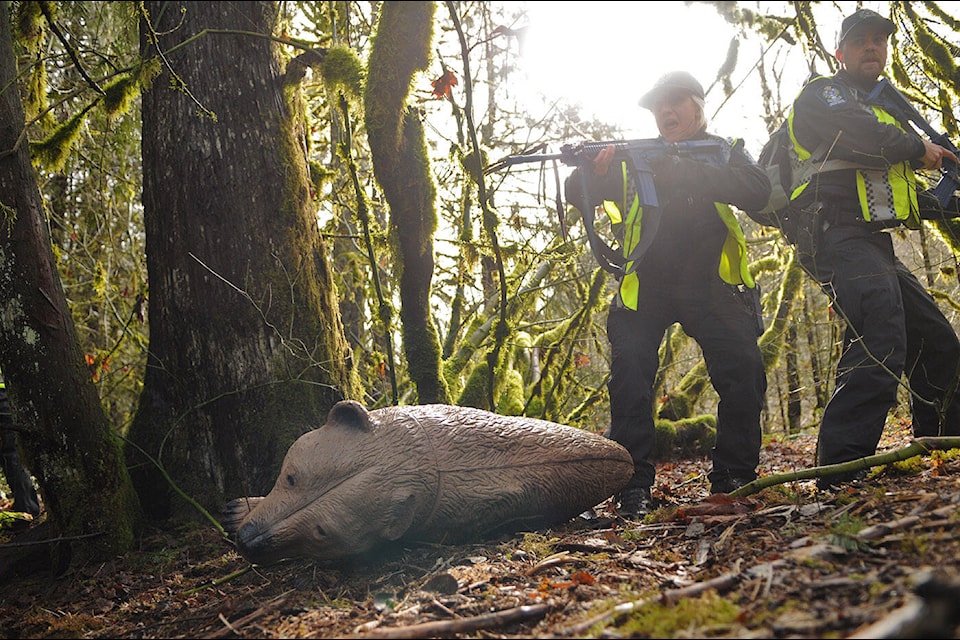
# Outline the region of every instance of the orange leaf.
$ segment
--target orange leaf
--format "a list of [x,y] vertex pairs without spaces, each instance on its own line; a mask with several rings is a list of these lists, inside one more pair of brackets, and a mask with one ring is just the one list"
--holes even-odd
[[592,575],[587,572],[583,571],[578,571],[571,576],[573,584],[579,584],[590,585],[594,583],[595,579]]
[[432,95],[438,99],[449,98],[450,96],[452,87],[457,86],[458,81],[452,70],[446,69],[442,75],[431,83],[433,90]]

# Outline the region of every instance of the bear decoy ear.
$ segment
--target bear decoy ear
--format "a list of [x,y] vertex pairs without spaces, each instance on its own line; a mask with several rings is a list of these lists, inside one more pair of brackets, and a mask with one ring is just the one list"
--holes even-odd
[[369,413],[363,405],[357,401],[345,400],[337,403],[330,409],[327,419],[327,424],[331,425],[335,424],[350,428],[366,431],[372,430]]

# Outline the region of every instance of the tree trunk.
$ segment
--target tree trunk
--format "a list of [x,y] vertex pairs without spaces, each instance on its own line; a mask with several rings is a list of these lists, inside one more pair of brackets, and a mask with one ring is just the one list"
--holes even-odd
[[[94,535],[75,547],[79,556],[96,560],[106,560],[132,547],[140,508],[125,466],[119,439],[113,434],[84,361],[74,321],[68,307],[52,251],[44,209],[25,137],[21,138],[26,123],[17,83],[18,73],[10,23],[10,2],[0,2],[0,88],[0,146],[0,210],[5,224],[0,225],[0,298],[4,311],[0,316],[0,359],[15,423],[20,429],[29,468],[38,480],[47,516],[62,536]],[[62,568],[67,555],[58,555],[55,566]],[[57,547],[58,552],[69,553],[68,547]]]
[[429,57],[435,8],[433,2],[384,2],[382,8],[377,33],[371,48],[365,103],[365,121],[376,177],[390,206],[390,234],[395,247],[400,277],[401,317],[404,346],[410,376],[416,387],[418,403],[449,402],[449,394],[441,369],[441,350],[440,339],[430,313],[430,296],[434,267],[433,238],[437,226],[436,195],[430,172],[422,124],[416,111],[407,107],[406,100],[414,72],[425,68]]
[[129,433],[136,446],[127,450],[133,477],[147,513],[155,517],[192,515],[185,503],[172,501],[173,489],[141,450],[163,467],[175,486],[207,509],[219,507],[225,499],[269,492],[289,445],[301,434],[324,423],[328,409],[338,400],[356,396],[358,387],[309,190],[295,86],[285,86],[275,44],[269,39],[279,14],[277,2],[156,2],[145,2],[140,44],[144,59],[161,60],[162,72],[143,97],[143,199],[150,298],[150,353],[139,410]]

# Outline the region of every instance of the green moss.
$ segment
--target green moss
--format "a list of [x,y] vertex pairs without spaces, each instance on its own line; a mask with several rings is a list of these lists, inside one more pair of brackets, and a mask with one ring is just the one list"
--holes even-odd
[[[694,398],[690,395],[678,390],[668,395],[666,400],[661,406],[658,415],[661,418],[669,420],[678,420],[691,415],[693,410]],[[689,374],[682,380],[689,380]]]
[[654,454],[655,458],[661,460],[671,458],[676,445],[677,437],[677,431],[673,422],[665,420],[655,420],[656,444]]
[[905,475],[916,475],[922,472],[927,465],[923,456],[918,455],[907,459],[893,462],[891,467],[899,473]]
[[654,603],[640,608],[631,614],[625,623],[618,627],[619,632],[626,634],[657,638],[676,637],[702,637],[702,629],[706,627],[714,627],[731,625],[737,622],[740,615],[740,609],[735,603],[710,590],[698,598],[684,598],[673,604]]
[[140,84],[135,76],[131,75],[125,75],[120,77],[104,88],[103,106],[107,115],[111,117],[126,113],[136,97],[139,93]]
[[508,369],[503,376],[498,399],[497,412],[503,415],[517,416],[522,415],[524,407],[524,388],[523,379],[520,373],[514,369]]
[[932,466],[937,466],[960,459],[960,449],[955,448],[953,449],[943,449],[945,450],[938,449],[930,452],[930,462]]
[[931,541],[927,535],[912,534],[903,537],[899,543],[900,549],[905,553],[914,555],[920,558],[925,557],[930,549]]
[[528,399],[526,411],[528,415],[533,416],[542,415],[544,408],[542,397],[532,397]]
[[487,165],[488,159],[486,153],[482,151],[479,155],[472,152],[462,157],[461,162],[462,167],[465,173],[470,176],[474,182],[479,182],[483,175],[483,168]]
[[15,35],[19,43],[28,50],[35,51],[40,44],[44,34],[44,23],[40,3],[27,1],[15,4],[17,12],[14,20],[15,30]]
[[324,83],[332,90],[341,89],[347,95],[353,98],[362,96],[364,76],[363,66],[354,50],[344,46],[335,46],[330,48],[324,58],[321,72]]
[[467,381],[464,385],[457,401],[458,405],[491,410],[487,397],[487,392],[489,380],[489,368],[481,364],[473,368]]
[[52,172],[56,172],[62,169],[71,150],[80,135],[86,118],[86,114],[90,106],[73,116],[58,127],[44,140],[30,143],[30,149],[34,163]]
[[545,558],[551,555],[555,552],[555,545],[561,541],[557,538],[549,538],[542,534],[530,532],[525,532],[523,535],[523,540],[519,545],[520,549],[535,558],[540,559]]
[[716,418],[711,415],[703,414],[675,421],[660,419],[655,420],[657,440],[654,452],[655,459],[666,460],[681,458],[704,456],[710,453],[716,442]]

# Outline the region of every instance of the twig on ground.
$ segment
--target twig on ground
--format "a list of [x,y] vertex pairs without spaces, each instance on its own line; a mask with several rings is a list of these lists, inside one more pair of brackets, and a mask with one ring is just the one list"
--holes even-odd
[[291,589],[274,598],[267,603],[251,613],[231,623],[223,618],[222,613],[219,617],[224,626],[218,630],[204,637],[211,639],[221,638],[233,634],[239,634],[239,630],[254,620],[268,613],[275,611],[278,607],[284,603],[289,596],[295,590]]
[[543,617],[553,606],[546,604],[539,605],[527,605],[476,616],[451,620],[437,621],[398,627],[375,629],[362,635],[352,636],[358,638],[410,638],[449,637],[453,634],[460,633],[469,633],[482,629],[492,628]]

